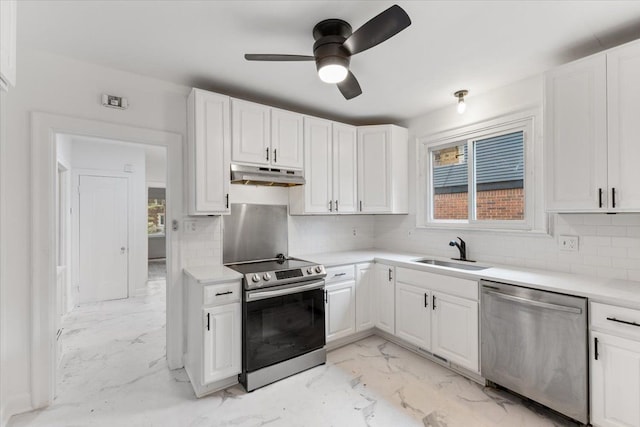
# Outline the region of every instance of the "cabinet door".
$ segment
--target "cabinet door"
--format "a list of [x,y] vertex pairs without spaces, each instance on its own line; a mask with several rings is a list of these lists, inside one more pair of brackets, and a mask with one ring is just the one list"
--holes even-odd
[[326,324],[326,335],[327,342],[350,335],[355,333],[355,281],[352,280],[331,285],[326,287],[326,310],[325,314]]
[[375,264],[371,263],[361,264],[356,266],[356,331],[361,331],[375,327],[375,321],[373,315],[374,292],[375,282]]
[[433,292],[432,301],[432,352],[447,359],[452,362],[475,372],[479,372],[479,359],[478,354],[479,340],[478,303],[439,292]]
[[277,167],[291,169],[302,169],[304,160],[303,153],[303,116],[300,114],[277,109],[271,109],[271,145],[272,153],[271,160],[272,166]]
[[545,133],[547,176],[547,209],[559,211],[599,211],[599,191],[603,191],[602,202],[602,209],[607,207],[607,137],[606,62],[604,55],[597,55],[554,69],[546,75],[545,101]]
[[2,0],[0,3],[0,89],[6,89],[10,86],[15,86],[16,80],[16,48],[17,0]]
[[271,135],[270,130],[270,108],[264,105],[233,99],[232,102],[232,161],[235,163],[266,166],[269,165],[272,157],[270,150],[270,139]]
[[368,126],[358,128],[358,184],[359,212],[376,212],[380,213],[391,212],[391,130],[389,126]]
[[304,186],[305,198],[305,213],[328,213],[333,211],[331,180],[332,162],[332,134],[331,122],[320,119],[305,117],[304,121],[305,125],[305,132],[304,134],[305,146],[304,154],[305,158],[305,169],[304,171],[306,182]]
[[394,267],[376,263],[375,265],[376,279],[375,283],[376,287],[374,307],[375,307],[375,317],[376,327],[381,330],[395,335],[395,272]]
[[[638,99],[640,99],[640,48],[640,42],[634,42],[611,51],[607,54],[608,138],[608,169],[609,185],[608,192],[609,208],[622,210],[629,209],[637,211],[640,207],[640,169],[637,164],[640,157],[640,121],[638,117]],[[613,193],[615,191],[615,207]]]
[[640,342],[633,341],[602,333],[592,332],[591,344],[597,339],[597,361],[595,357],[595,345],[591,349],[591,421],[594,426],[605,427],[619,427],[640,426]]
[[230,135],[229,97],[205,91],[194,89],[190,95],[188,106],[189,133],[188,137],[190,180],[190,214],[212,214],[229,213],[228,195],[229,191],[230,155],[231,146]]
[[431,341],[430,302],[431,296],[428,290],[416,286],[401,282],[397,282],[396,287],[396,335],[401,338],[426,350],[431,350]]
[[358,208],[357,203],[357,128],[353,126],[337,123],[333,123],[333,198],[335,202],[335,211],[338,213],[352,213],[356,212]]
[[203,380],[203,385],[212,382],[231,377],[241,372],[241,307],[238,303],[203,309],[204,315]]

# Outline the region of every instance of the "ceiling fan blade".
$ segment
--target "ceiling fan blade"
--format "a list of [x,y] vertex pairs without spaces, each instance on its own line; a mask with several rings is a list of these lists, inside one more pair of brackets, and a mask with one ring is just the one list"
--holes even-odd
[[300,55],[274,54],[245,54],[244,56],[246,60],[253,61],[311,61],[315,60],[315,56]]
[[385,41],[411,25],[411,20],[405,11],[399,5],[394,5],[389,8],[367,22],[357,30],[344,42],[343,46],[347,48],[352,55],[356,54],[375,46]]
[[347,76],[342,82],[337,83],[338,88],[344,97],[348,100],[358,96],[363,93],[362,92],[361,88],[356,78],[350,70]]

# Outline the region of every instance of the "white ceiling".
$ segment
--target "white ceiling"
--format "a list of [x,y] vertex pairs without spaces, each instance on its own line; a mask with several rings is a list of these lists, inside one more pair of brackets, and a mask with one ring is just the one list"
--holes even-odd
[[454,102],[453,91],[470,89],[470,103],[473,96],[544,71],[554,66],[640,37],[640,1],[398,1],[412,19],[412,25],[388,41],[352,58],[351,68],[362,86],[363,94],[347,102],[335,88],[318,80],[314,62],[284,63],[246,62],[243,53],[269,53],[312,54],[312,29],[318,21],[329,18],[345,19],[355,29],[394,3],[390,1],[29,1],[20,1],[18,11],[18,47],[35,48],[115,68],[300,111],[355,123],[400,122]]

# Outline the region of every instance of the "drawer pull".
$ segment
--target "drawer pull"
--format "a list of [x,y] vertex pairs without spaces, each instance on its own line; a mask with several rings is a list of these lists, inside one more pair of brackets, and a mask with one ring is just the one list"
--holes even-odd
[[613,317],[607,317],[606,320],[607,320],[624,324],[640,327],[640,324],[639,324],[635,322],[631,321],[620,320]]
[[214,294],[217,296],[228,295],[233,293],[233,291],[227,291],[225,292],[221,292]]
[[596,337],[594,337],[594,359],[597,360],[598,360],[599,356],[598,347],[598,338]]
[[338,277],[346,275],[346,272],[341,272],[343,273],[338,273],[334,274],[333,278],[334,277]]

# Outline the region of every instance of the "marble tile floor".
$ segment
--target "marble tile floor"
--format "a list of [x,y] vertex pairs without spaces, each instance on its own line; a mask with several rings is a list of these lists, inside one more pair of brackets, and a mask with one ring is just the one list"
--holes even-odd
[[184,370],[168,371],[165,359],[164,281],[150,282],[148,296],[86,305],[75,310],[65,322],[64,338],[65,354],[59,372],[58,394],[52,407],[13,417],[9,427],[107,427],[129,426],[133,427],[276,426],[334,426],[338,427],[377,426],[477,427],[502,426],[567,426],[574,425],[506,392],[483,387],[379,337],[373,336],[328,353],[328,363],[247,394],[239,385],[200,399],[196,399]]

